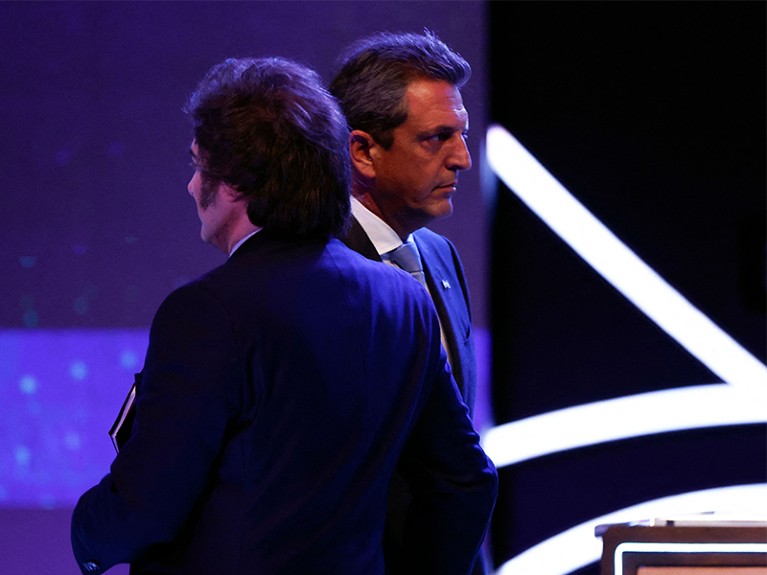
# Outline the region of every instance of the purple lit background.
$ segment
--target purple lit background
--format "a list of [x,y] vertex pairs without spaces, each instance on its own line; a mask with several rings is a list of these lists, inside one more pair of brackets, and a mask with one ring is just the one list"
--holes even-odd
[[[107,433],[133,380],[133,374],[140,370],[147,344],[147,331],[135,329],[69,330],[25,332],[18,330],[0,330],[0,348],[2,352],[0,379],[3,401],[0,425],[0,526],[3,508],[67,508],[74,504],[79,496],[106,473],[115,453]],[[486,332],[478,329],[478,355],[485,356],[488,345]],[[487,421],[486,398],[480,398],[479,421]],[[485,362],[481,362],[479,378],[485,383],[488,376]]]
[[[199,226],[193,204],[186,192],[190,130],[181,110],[186,97],[209,67],[227,57],[277,55],[295,59],[313,67],[328,81],[339,51],[356,37],[378,30],[433,30],[471,62],[475,73],[463,97],[471,115],[471,149],[476,168],[462,177],[454,216],[433,227],[456,242],[470,278],[480,359],[489,354],[485,323],[485,233],[485,210],[480,189],[479,146],[485,131],[485,2],[277,2],[0,2],[0,74],[6,79],[0,92],[0,154],[4,186],[0,214],[0,289],[4,302],[0,310],[0,527],[4,541],[0,553],[3,574],[78,574],[69,546],[69,516],[77,497],[106,473],[114,454],[107,432],[135,374],[142,367],[149,323],[159,303],[173,288],[222,262],[223,256],[199,240]],[[489,415],[480,391],[478,424]],[[486,381],[488,367],[480,360],[480,377]],[[122,565],[109,573],[128,573]]]
[[145,330],[43,330],[32,332],[9,330],[0,332],[0,347],[2,351],[3,416],[0,428],[2,443],[0,454],[0,504],[4,507],[39,507],[47,509],[71,506],[83,491],[105,473],[114,455],[107,433],[135,372],[140,369],[147,340]]

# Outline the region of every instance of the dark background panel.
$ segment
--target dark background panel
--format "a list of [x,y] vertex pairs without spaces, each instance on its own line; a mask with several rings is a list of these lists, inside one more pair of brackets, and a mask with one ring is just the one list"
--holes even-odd
[[[502,124],[589,210],[696,307],[762,363],[767,359],[767,322],[765,316],[766,175],[766,5],[762,2],[489,2],[490,123]],[[491,223],[490,312],[493,341],[493,413],[498,424],[585,403],[657,390],[720,383],[720,379],[650,320],[585,263],[504,185],[498,181]],[[500,469],[501,490],[493,524],[494,561],[498,567],[531,546],[585,521],[647,500],[705,488],[764,481],[767,462],[764,425],[708,428],[602,444],[527,461]],[[579,570],[577,575],[597,575],[597,564]],[[552,428],[551,434],[566,434],[569,430]]]
[[491,278],[492,326],[494,337],[492,398],[495,421],[499,423],[584,403],[653,390],[715,382],[717,377],[600,276],[509,191],[503,188],[496,199]]
[[[758,2],[490,2],[491,121],[504,125],[595,215],[686,298],[762,362],[767,358],[767,331],[765,327],[765,4]],[[492,312],[495,347],[508,351],[506,371],[496,374],[496,389],[503,387],[505,378],[536,379],[543,386],[566,380],[593,387],[591,394],[617,395],[647,382],[651,388],[712,382],[711,375],[601,279],[516,198],[498,198],[492,245]],[[500,405],[501,419],[525,412],[521,404],[506,415]],[[499,196],[509,192],[499,185]]]

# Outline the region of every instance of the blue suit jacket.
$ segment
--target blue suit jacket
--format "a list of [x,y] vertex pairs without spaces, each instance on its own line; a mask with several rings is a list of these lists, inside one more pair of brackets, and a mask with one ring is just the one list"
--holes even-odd
[[[470,308],[469,292],[462,264],[454,245],[446,238],[426,228],[421,228],[412,234],[420,254],[429,290],[443,331],[450,356],[453,375],[470,415],[472,414],[476,395],[476,362]],[[394,474],[390,488],[385,536],[385,549],[390,574],[416,573],[414,566],[418,564],[404,552],[406,527],[409,515],[414,512],[411,489],[406,480],[399,474]],[[372,261],[381,262],[381,257],[361,225],[354,219],[351,228],[343,241],[350,247]],[[486,573],[483,558],[479,555],[470,571],[474,575]]]
[[[466,404],[472,414],[476,396],[477,381],[476,360],[471,317],[469,291],[462,264],[455,246],[446,238],[426,228],[422,228],[414,232],[413,236],[421,257],[428,286],[443,329],[445,333],[446,345],[451,358],[453,374]],[[343,242],[369,259],[380,262],[381,258],[364,230],[357,221],[353,220],[352,227]]]
[[133,430],[101,482],[81,496],[72,516],[72,546],[83,573],[99,573],[117,563],[130,562],[132,574],[383,574],[382,536],[389,480],[397,467],[410,484],[414,501],[403,549],[415,573],[466,574],[486,531],[498,487],[495,469],[482,450],[441,349],[437,320],[425,289],[394,268],[369,262],[339,242],[289,241],[263,231],[250,238],[224,265],[172,293],[161,305],[152,323],[146,360],[138,386]]

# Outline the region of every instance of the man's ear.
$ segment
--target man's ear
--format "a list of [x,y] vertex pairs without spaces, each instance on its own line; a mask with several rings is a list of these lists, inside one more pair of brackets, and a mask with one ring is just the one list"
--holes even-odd
[[374,179],[376,175],[373,158],[375,153],[374,147],[378,146],[370,134],[361,130],[352,130],[349,137],[351,164],[358,173],[364,177],[370,179]]

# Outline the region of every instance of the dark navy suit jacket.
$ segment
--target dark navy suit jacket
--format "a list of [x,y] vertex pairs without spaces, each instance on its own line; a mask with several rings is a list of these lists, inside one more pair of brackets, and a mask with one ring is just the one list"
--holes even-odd
[[[445,333],[446,345],[451,358],[453,374],[465,402],[472,414],[475,405],[477,383],[476,360],[471,317],[469,292],[462,264],[455,246],[446,238],[426,228],[421,228],[412,234],[420,254],[428,286],[443,329]],[[350,247],[369,259],[381,262],[381,257],[358,221],[354,220],[352,226],[344,241]]]
[[219,268],[172,293],[161,305],[152,323],[147,354],[138,387],[133,430],[101,482],[81,496],[72,516],[72,546],[82,573],[99,573],[117,563],[131,562],[131,574],[375,575],[385,573],[382,539],[388,485],[396,466],[411,486],[414,500],[403,548],[414,573],[466,574],[486,531],[497,491],[497,473],[481,448],[440,346],[437,318],[425,289],[398,269],[370,262],[337,241],[286,241],[264,230],[248,240]]
[[[445,336],[445,344],[449,351],[453,375],[471,416],[476,398],[476,362],[470,308],[469,292],[463,268],[456,249],[448,239],[426,228],[421,228],[412,234],[423,264],[427,284]],[[385,537],[387,562],[390,574],[416,573],[413,560],[403,551],[406,526],[409,514],[413,512],[411,488],[401,474],[394,474],[390,489]],[[381,257],[359,222],[355,218],[343,242],[370,260],[381,262]],[[470,572],[474,575],[486,573],[483,558],[479,555]]]

